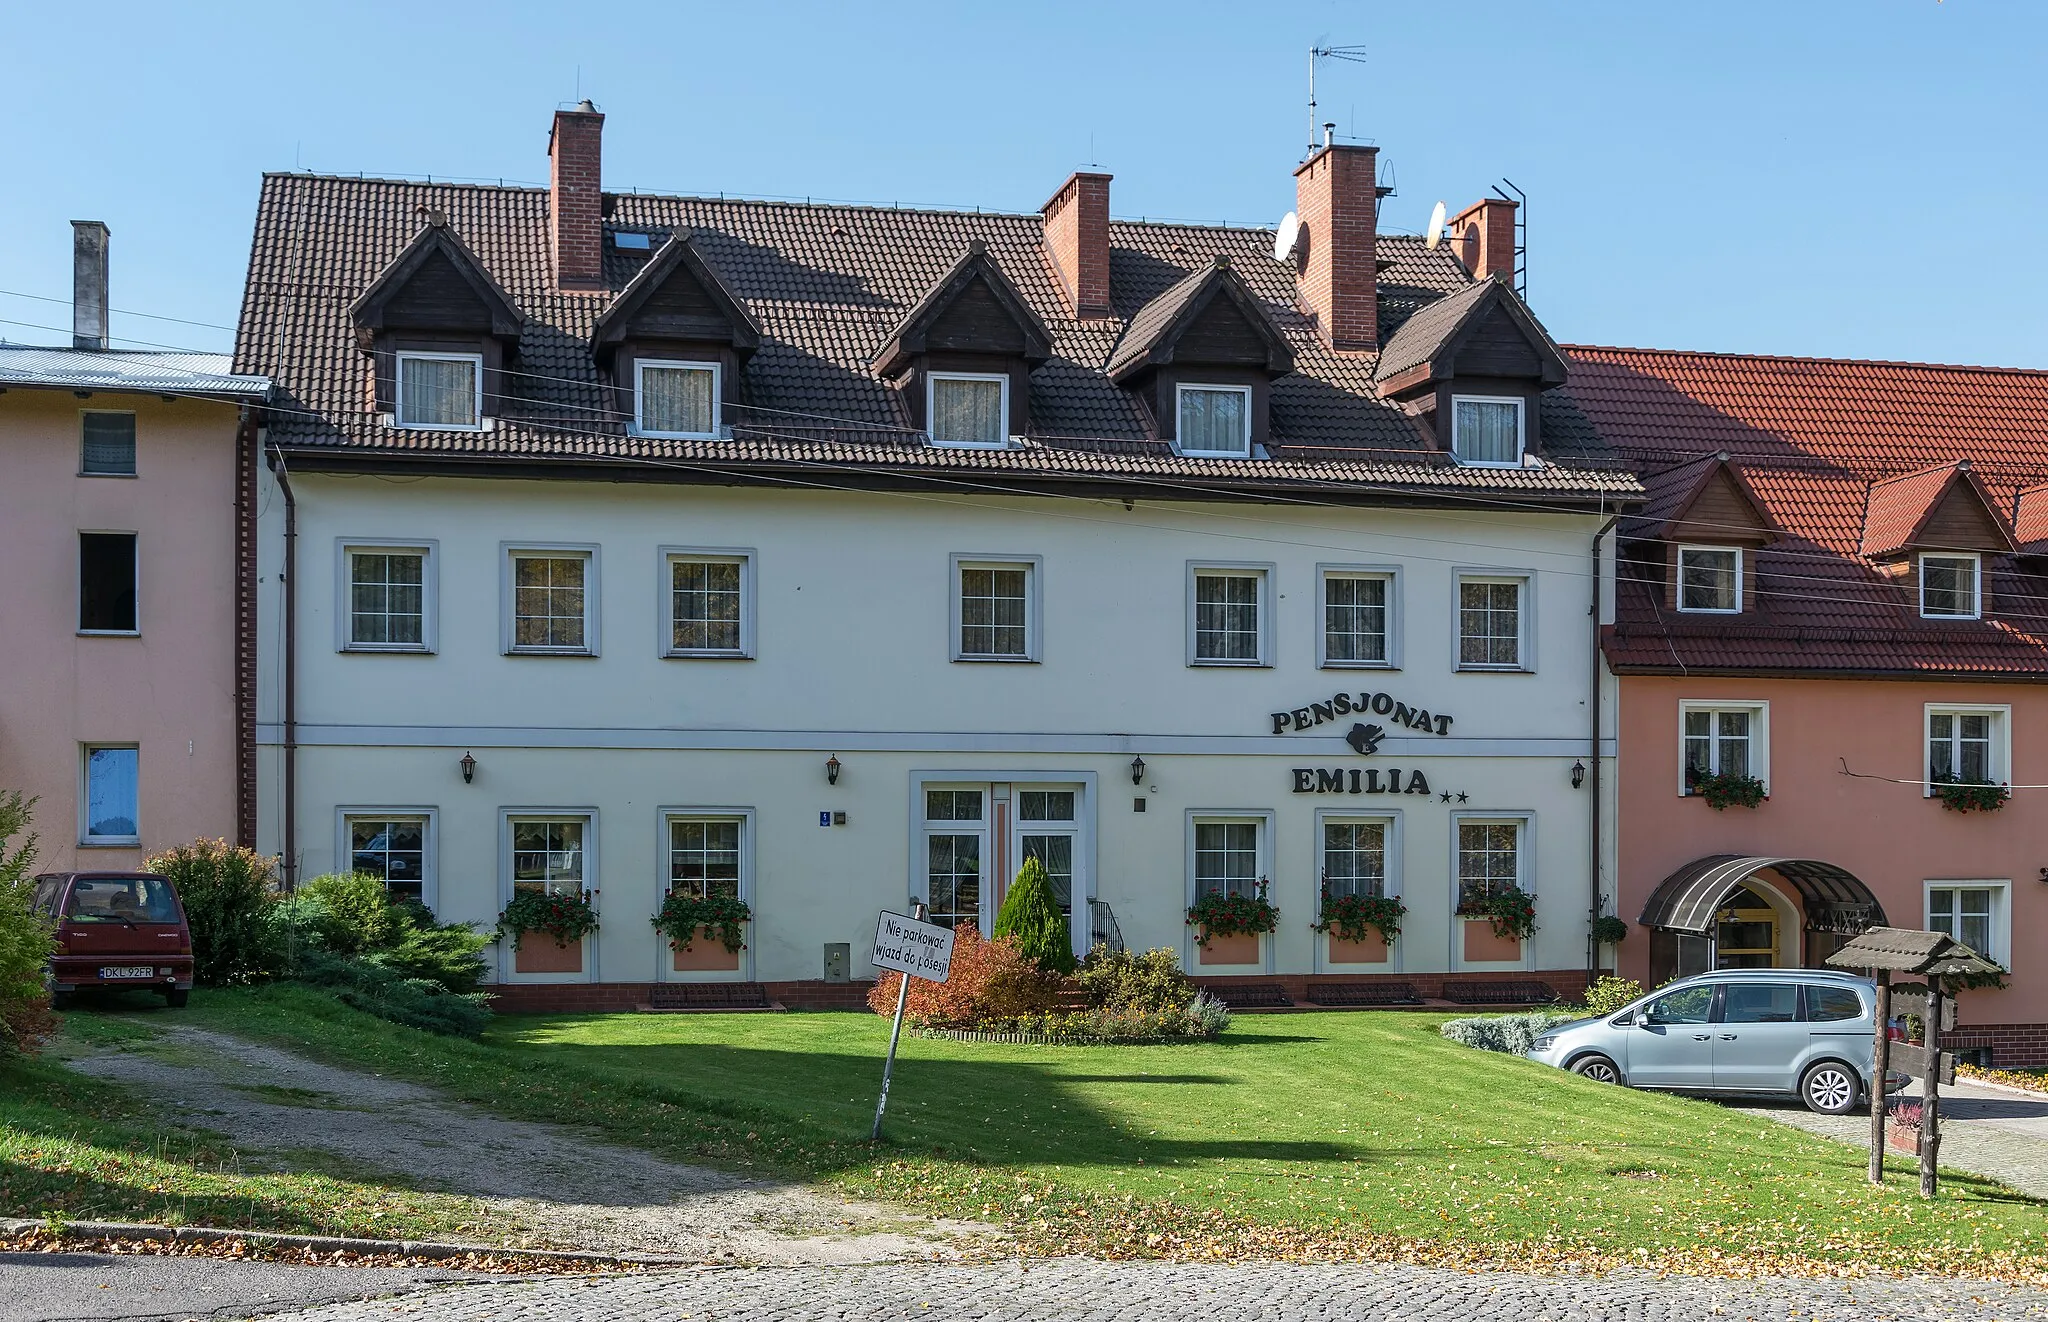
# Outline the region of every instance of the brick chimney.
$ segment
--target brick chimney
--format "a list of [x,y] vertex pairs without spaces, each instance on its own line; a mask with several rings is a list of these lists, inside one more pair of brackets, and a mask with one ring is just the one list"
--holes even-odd
[[1515,265],[1515,225],[1518,202],[1489,196],[1464,209],[1447,226],[1448,233],[1453,239],[1452,250],[1475,278],[1484,279],[1498,275],[1512,282]]
[[551,163],[550,204],[552,222],[551,245],[558,288],[564,291],[603,291],[601,168],[601,136],[604,117],[588,99],[571,109],[555,112],[549,147]]
[[1041,209],[1044,247],[1073,315],[1082,321],[1110,317],[1109,212],[1109,188],[1113,175],[1076,171]]
[[74,234],[73,348],[103,351],[109,347],[109,228],[101,221],[76,220],[72,222]]
[[1327,143],[1295,171],[1301,235],[1296,255],[1298,303],[1330,346],[1340,352],[1371,352],[1377,350],[1376,147]]

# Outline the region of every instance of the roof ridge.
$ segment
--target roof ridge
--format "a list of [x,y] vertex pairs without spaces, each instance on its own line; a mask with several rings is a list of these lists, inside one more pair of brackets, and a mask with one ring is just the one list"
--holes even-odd
[[1906,368],[1924,370],[2002,374],[2048,378],[2048,368],[2040,368],[1839,357],[1765,354],[1748,352],[1651,348],[1610,345],[1559,344],[1566,353],[1644,354],[1670,358],[1698,358],[1798,364]]

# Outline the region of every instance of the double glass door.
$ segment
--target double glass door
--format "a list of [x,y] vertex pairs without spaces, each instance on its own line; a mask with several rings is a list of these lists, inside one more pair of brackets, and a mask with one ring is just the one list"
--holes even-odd
[[[932,922],[952,927],[975,927],[985,935],[992,933],[994,920],[1009,883],[1027,859],[1036,859],[1044,868],[1055,903],[1068,917],[1071,926],[1087,927],[1086,888],[1080,844],[1083,793],[1078,785],[994,783],[921,786],[921,827],[924,894]],[[1077,950],[1086,933],[1076,934]],[[1078,899],[1082,915],[1074,917]]]

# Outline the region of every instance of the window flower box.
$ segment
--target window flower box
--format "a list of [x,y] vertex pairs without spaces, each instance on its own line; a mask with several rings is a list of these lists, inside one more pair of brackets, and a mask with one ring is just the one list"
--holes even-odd
[[1523,943],[1520,937],[1499,935],[1494,930],[1490,920],[1480,917],[1470,917],[1463,924],[1463,957],[1466,963],[1494,962],[1520,962],[1523,958]]
[[1377,932],[1371,932],[1361,939],[1347,939],[1333,930],[1328,937],[1328,960],[1334,964],[1387,963],[1390,957],[1390,948],[1386,939]]
[[583,938],[598,927],[597,914],[586,893],[520,890],[514,896],[500,916],[498,927],[512,936],[515,954],[514,971],[522,973],[579,973],[583,971]]
[[1707,773],[1688,767],[1687,786],[1690,796],[1701,798],[1707,805],[1717,811],[1724,811],[1730,807],[1756,808],[1768,798],[1767,788],[1761,778],[1736,772]]
[[521,942],[515,947],[515,971],[524,974],[573,974],[583,972],[583,942],[580,937],[570,942],[559,942],[542,933]]
[[740,950],[725,948],[713,926],[702,926],[688,945],[672,945],[673,969],[678,972],[737,972],[740,967]]
[[1320,921],[1312,925],[1312,930],[1328,933],[1328,958],[1333,963],[1384,963],[1388,961],[1390,946],[1398,937],[1406,906],[1396,897],[1331,894],[1326,884],[1321,899]]
[[1261,963],[1260,936],[1255,932],[1218,933],[1204,929],[1198,937],[1199,947],[1198,962],[1203,965],[1248,965]]
[[1994,812],[2000,810],[2011,797],[2010,788],[2003,784],[1962,780],[1958,778],[1936,776],[1933,785],[1934,795],[1948,810],[1963,814],[1974,812]]
[[[1279,912],[1268,898],[1269,882],[1262,877],[1257,883],[1255,894],[1247,895],[1218,890],[1201,894],[1187,911],[1186,923],[1197,929],[1197,941],[1202,950],[1201,963],[1258,963],[1257,941],[1258,935],[1276,930]],[[1231,941],[1232,938],[1249,938],[1249,957],[1223,959],[1220,944],[1230,940],[1229,953],[1243,955],[1248,946],[1242,941]]]

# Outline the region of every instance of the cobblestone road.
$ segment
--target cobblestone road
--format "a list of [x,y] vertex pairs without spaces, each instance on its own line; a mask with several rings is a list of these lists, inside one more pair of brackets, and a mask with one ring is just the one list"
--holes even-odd
[[900,1322],[1055,1322],[1293,1322],[1495,1322],[1884,1322],[2048,1318],[2048,1294],[1955,1282],[1730,1281],[1619,1276],[1597,1279],[1468,1274],[1419,1268],[1257,1265],[1211,1266],[1072,1260],[989,1266],[900,1264],[878,1267],[720,1270],[649,1277],[527,1281],[451,1287],[405,1298],[337,1305],[285,1315],[274,1322],[459,1322],[516,1318],[538,1322]]

